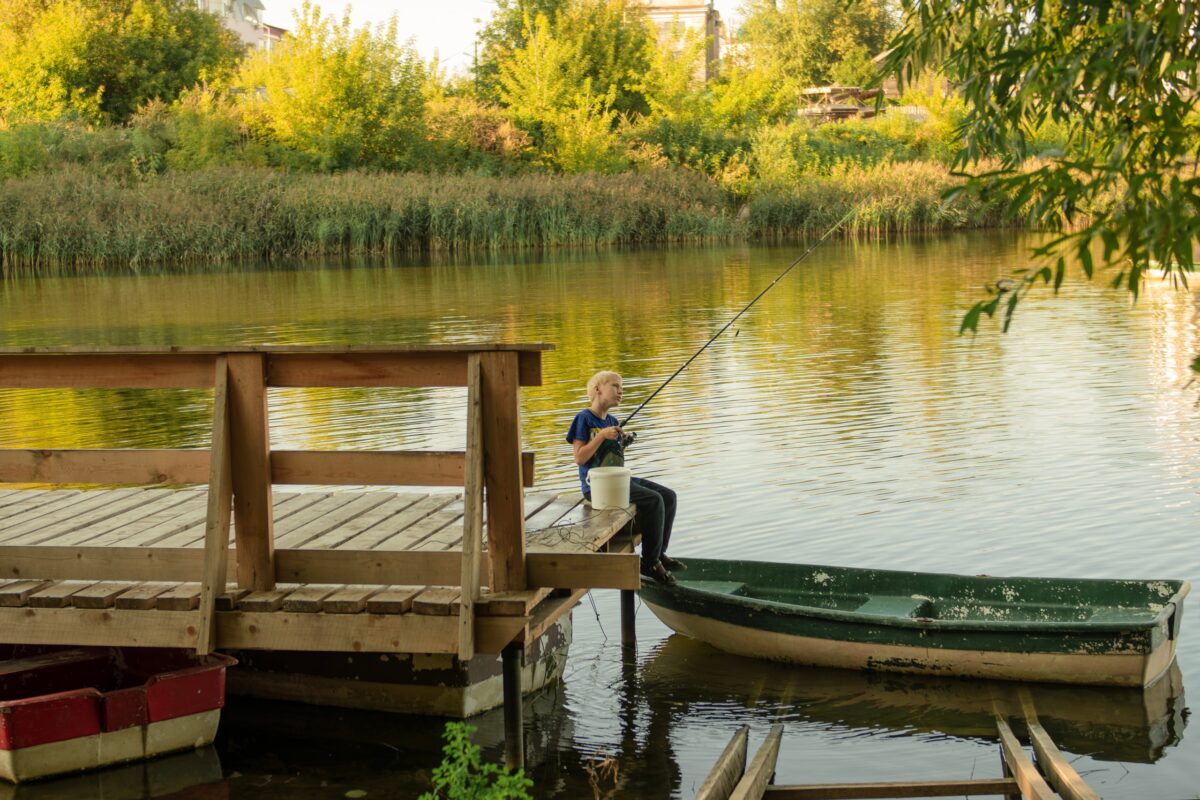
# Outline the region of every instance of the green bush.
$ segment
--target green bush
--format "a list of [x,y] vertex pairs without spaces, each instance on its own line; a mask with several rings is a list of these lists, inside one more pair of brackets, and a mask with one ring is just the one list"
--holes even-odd
[[464,722],[448,722],[444,731],[443,761],[432,771],[433,791],[422,794],[419,800],[532,800],[527,791],[534,783],[525,776],[523,770],[512,771],[501,765],[482,762],[481,749],[469,739],[476,728]]

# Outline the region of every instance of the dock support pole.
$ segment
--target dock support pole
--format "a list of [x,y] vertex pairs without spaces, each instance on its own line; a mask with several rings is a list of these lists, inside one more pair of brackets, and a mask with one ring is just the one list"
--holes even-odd
[[622,589],[620,593],[621,617],[621,641],[623,645],[636,645],[635,612],[634,601],[635,591]]
[[522,682],[522,664],[524,653],[523,644],[513,643],[506,646],[502,651],[502,665],[505,756],[505,764],[510,769],[524,769],[525,757],[523,735]]

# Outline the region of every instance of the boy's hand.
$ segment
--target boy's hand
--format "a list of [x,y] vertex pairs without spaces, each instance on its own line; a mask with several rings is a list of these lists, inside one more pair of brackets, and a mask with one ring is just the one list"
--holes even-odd
[[610,440],[616,440],[623,434],[622,429],[618,426],[607,427],[602,428],[599,435]]

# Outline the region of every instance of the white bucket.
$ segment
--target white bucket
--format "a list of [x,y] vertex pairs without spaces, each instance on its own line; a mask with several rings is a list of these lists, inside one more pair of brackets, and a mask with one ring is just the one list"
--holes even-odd
[[625,508],[629,505],[631,470],[624,467],[597,467],[589,470],[587,474],[587,482],[591,489],[591,504],[594,509],[599,510],[614,508]]

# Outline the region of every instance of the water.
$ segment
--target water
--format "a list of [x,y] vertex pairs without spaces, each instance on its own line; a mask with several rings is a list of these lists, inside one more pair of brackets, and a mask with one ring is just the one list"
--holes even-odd
[[[820,248],[638,416],[634,471],[678,489],[682,501],[671,554],[994,574],[1195,579],[1200,573],[1192,535],[1200,522],[1200,414],[1188,364],[1200,351],[1194,294],[1152,283],[1132,308],[1126,294],[1081,281],[1029,296],[1008,335],[987,324],[976,338],[956,335],[962,313],[990,281],[1024,265],[1030,240],[1002,232],[888,243],[830,243]],[[522,393],[522,439],[537,456],[536,490],[572,490],[576,485],[564,428],[584,400],[583,384],[596,368],[622,372],[630,410],[792,260],[796,248],[735,247],[490,259],[476,263],[13,280],[0,284],[0,345],[444,343],[497,340],[556,344],[543,360],[545,384]],[[753,750],[775,720],[786,724],[779,783],[990,777],[999,774],[990,703],[1013,703],[1012,686],[796,669],[725,656],[674,636],[639,606],[637,660],[622,659],[616,592],[596,592],[575,611],[575,642],[560,686],[526,701],[531,768],[538,797],[592,797],[590,769],[603,797],[690,797],[736,728],[749,723]],[[228,710],[218,749],[220,767],[201,782],[221,797],[404,797],[419,795],[438,756],[441,722],[238,701]],[[1177,676],[1151,694],[1036,687],[1035,700],[1077,769],[1105,798],[1200,798],[1200,743],[1186,731],[1185,685],[1200,672],[1200,637],[1185,624]],[[0,393],[0,447],[205,446],[211,403],[204,393],[115,391]],[[281,448],[459,448],[463,447],[462,390],[272,391],[273,444]],[[500,718],[497,712],[475,720],[487,756],[499,758]]]

